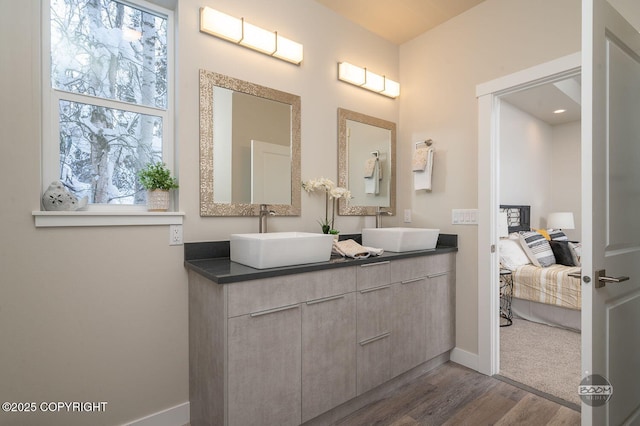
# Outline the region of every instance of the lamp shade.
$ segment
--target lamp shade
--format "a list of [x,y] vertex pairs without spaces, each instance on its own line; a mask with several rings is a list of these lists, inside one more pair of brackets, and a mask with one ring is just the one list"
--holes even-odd
[[573,213],[571,212],[553,212],[555,213],[550,213],[547,219],[547,227],[553,229],[575,229]]

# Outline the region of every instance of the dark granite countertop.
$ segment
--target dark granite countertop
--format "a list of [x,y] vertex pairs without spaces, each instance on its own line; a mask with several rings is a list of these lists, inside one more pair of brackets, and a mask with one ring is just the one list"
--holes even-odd
[[[333,255],[329,261],[316,263],[264,269],[257,269],[231,261],[229,257],[229,241],[194,243],[185,243],[185,267],[219,284],[225,284],[257,279],[343,267],[372,263],[383,261],[453,252],[457,252],[457,235],[449,234],[440,234],[436,249],[414,251],[398,253],[392,252],[385,252],[379,256],[373,256],[366,259],[354,259]],[[341,240],[350,238],[362,242],[359,234],[341,236]]]

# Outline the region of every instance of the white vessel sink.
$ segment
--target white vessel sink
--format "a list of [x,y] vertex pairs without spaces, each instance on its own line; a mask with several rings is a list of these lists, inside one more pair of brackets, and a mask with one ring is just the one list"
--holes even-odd
[[230,257],[231,261],[243,264],[254,268],[261,269],[320,262],[326,261],[330,259],[332,249],[333,235],[315,233],[295,232],[275,232],[268,233],[232,234],[230,238]]
[[417,228],[395,227],[388,228],[366,228],[362,229],[362,237],[363,245],[368,247],[381,248],[386,251],[395,252],[402,252],[418,250],[435,249],[439,234],[439,229]]

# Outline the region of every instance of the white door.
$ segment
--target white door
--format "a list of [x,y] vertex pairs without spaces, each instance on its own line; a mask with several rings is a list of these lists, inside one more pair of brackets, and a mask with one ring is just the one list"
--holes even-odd
[[291,204],[291,151],[290,146],[252,140],[251,143],[251,203],[258,204]]
[[[592,398],[582,395],[582,425],[616,425],[640,423],[640,225],[638,221],[640,206],[640,78],[640,35],[605,0],[583,0],[582,89],[582,220],[583,227],[582,284],[583,311],[582,318],[582,368],[583,380],[597,374],[611,383],[613,393],[606,403],[608,387],[582,387],[580,392],[595,391],[597,395]],[[621,278],[619,283],[609,283],[599,288],[598,270],[608,277]],[[630,2],[632,8],[640,9],[640,2]]]

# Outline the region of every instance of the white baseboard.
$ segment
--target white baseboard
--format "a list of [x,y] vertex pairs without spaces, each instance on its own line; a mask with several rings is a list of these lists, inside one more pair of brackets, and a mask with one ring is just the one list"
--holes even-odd
[[190,402],[186,402],[175,406],[125,424],[124,426],[182,426],[188,424],[190,421]]
[[450,352],[450,360],[473,370],[478,371],[479,365],[479,359],[478,355],[461,349],[456,347]]

